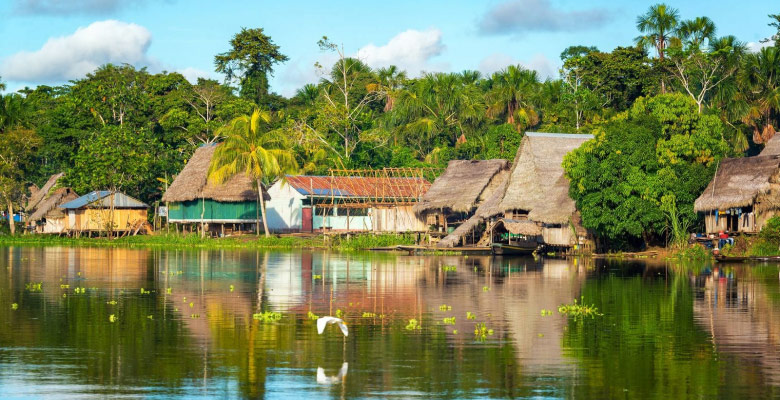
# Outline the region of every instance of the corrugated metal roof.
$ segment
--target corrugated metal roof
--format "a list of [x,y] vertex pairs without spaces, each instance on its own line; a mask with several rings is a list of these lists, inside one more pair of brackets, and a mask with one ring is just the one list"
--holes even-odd
[[358,197],[379,199],[396,198],[418,198],[426,192],[431,184],[425,178],[387,177],[360,177],[306,176],[287,176],[285,181],[303,195],[346,197]]
[[[59,208],[65,209],[78,209],[83,208],[89,205],[91,206],[107,208],[111,207],[111,191],[94,191],[59,206]],[[148,208],[148,205],[121,192],[118,192],[113,196],[114,200],[114,208],[122,209],[125,208]]]

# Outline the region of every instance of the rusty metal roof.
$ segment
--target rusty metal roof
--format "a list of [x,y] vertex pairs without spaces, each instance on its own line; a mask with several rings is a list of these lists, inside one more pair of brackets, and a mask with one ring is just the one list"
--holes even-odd
[[384,199],[402,199],[419,198],[427,191],[431,184],[426,179],[417,177],[363,177],[351,176],[347,177],[331,176],[312,176],[303,175],[299,176],[287,176],[286,181],[300,193],[307,196],[325,197]]

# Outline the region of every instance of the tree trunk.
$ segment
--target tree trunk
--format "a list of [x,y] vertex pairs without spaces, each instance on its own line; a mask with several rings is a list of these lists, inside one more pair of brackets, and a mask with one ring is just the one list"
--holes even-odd
[[8,207],[9,221],[10,235],[13,236],[15,235],[15,225],[13,215],[13,206],[12,202],[8,199]]
[[[259,199],[261,210],[264,233],[265,237],[270,237],[269,231],[267,223],[265,204],[261,182],[258,178],[257,183],[257,188]],[[259,226],[259,221],[257,221],[257,225]],[[259,230],[258,235],[259,237]]]

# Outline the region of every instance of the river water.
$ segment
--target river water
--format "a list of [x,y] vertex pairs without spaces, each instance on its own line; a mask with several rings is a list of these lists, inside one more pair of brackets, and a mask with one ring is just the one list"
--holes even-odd
[[[0,398],[104,398],[502,398],[770,398],[780,396],[780,277],[777,265],[677,265],[660,262],[624,262],[583,259],[494,258],[487,256],[420,256],[315,252],[266,252],[227,250],[158,250],[0,246]],[[595,306],[602,315],[580,318],[560,314],[558,307],[576,299]],[[348,338],[333,324],[319,336],[312,316],[339,315],[348,323]]]

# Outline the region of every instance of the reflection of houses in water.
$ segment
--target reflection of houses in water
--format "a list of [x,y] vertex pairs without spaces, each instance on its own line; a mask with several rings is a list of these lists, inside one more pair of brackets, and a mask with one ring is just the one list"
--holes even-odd
[[769,296],[766,284],[753,277],[751,267],[729,268],[725,271],[716,267],[711,274],[693,278],[698,290],[693,308],[695,321],[702,329],[710,333],[713,342],[717,350],[747,361],[744,365],[753,364],[767,380],[766,384],[780,385],[780,311]]

